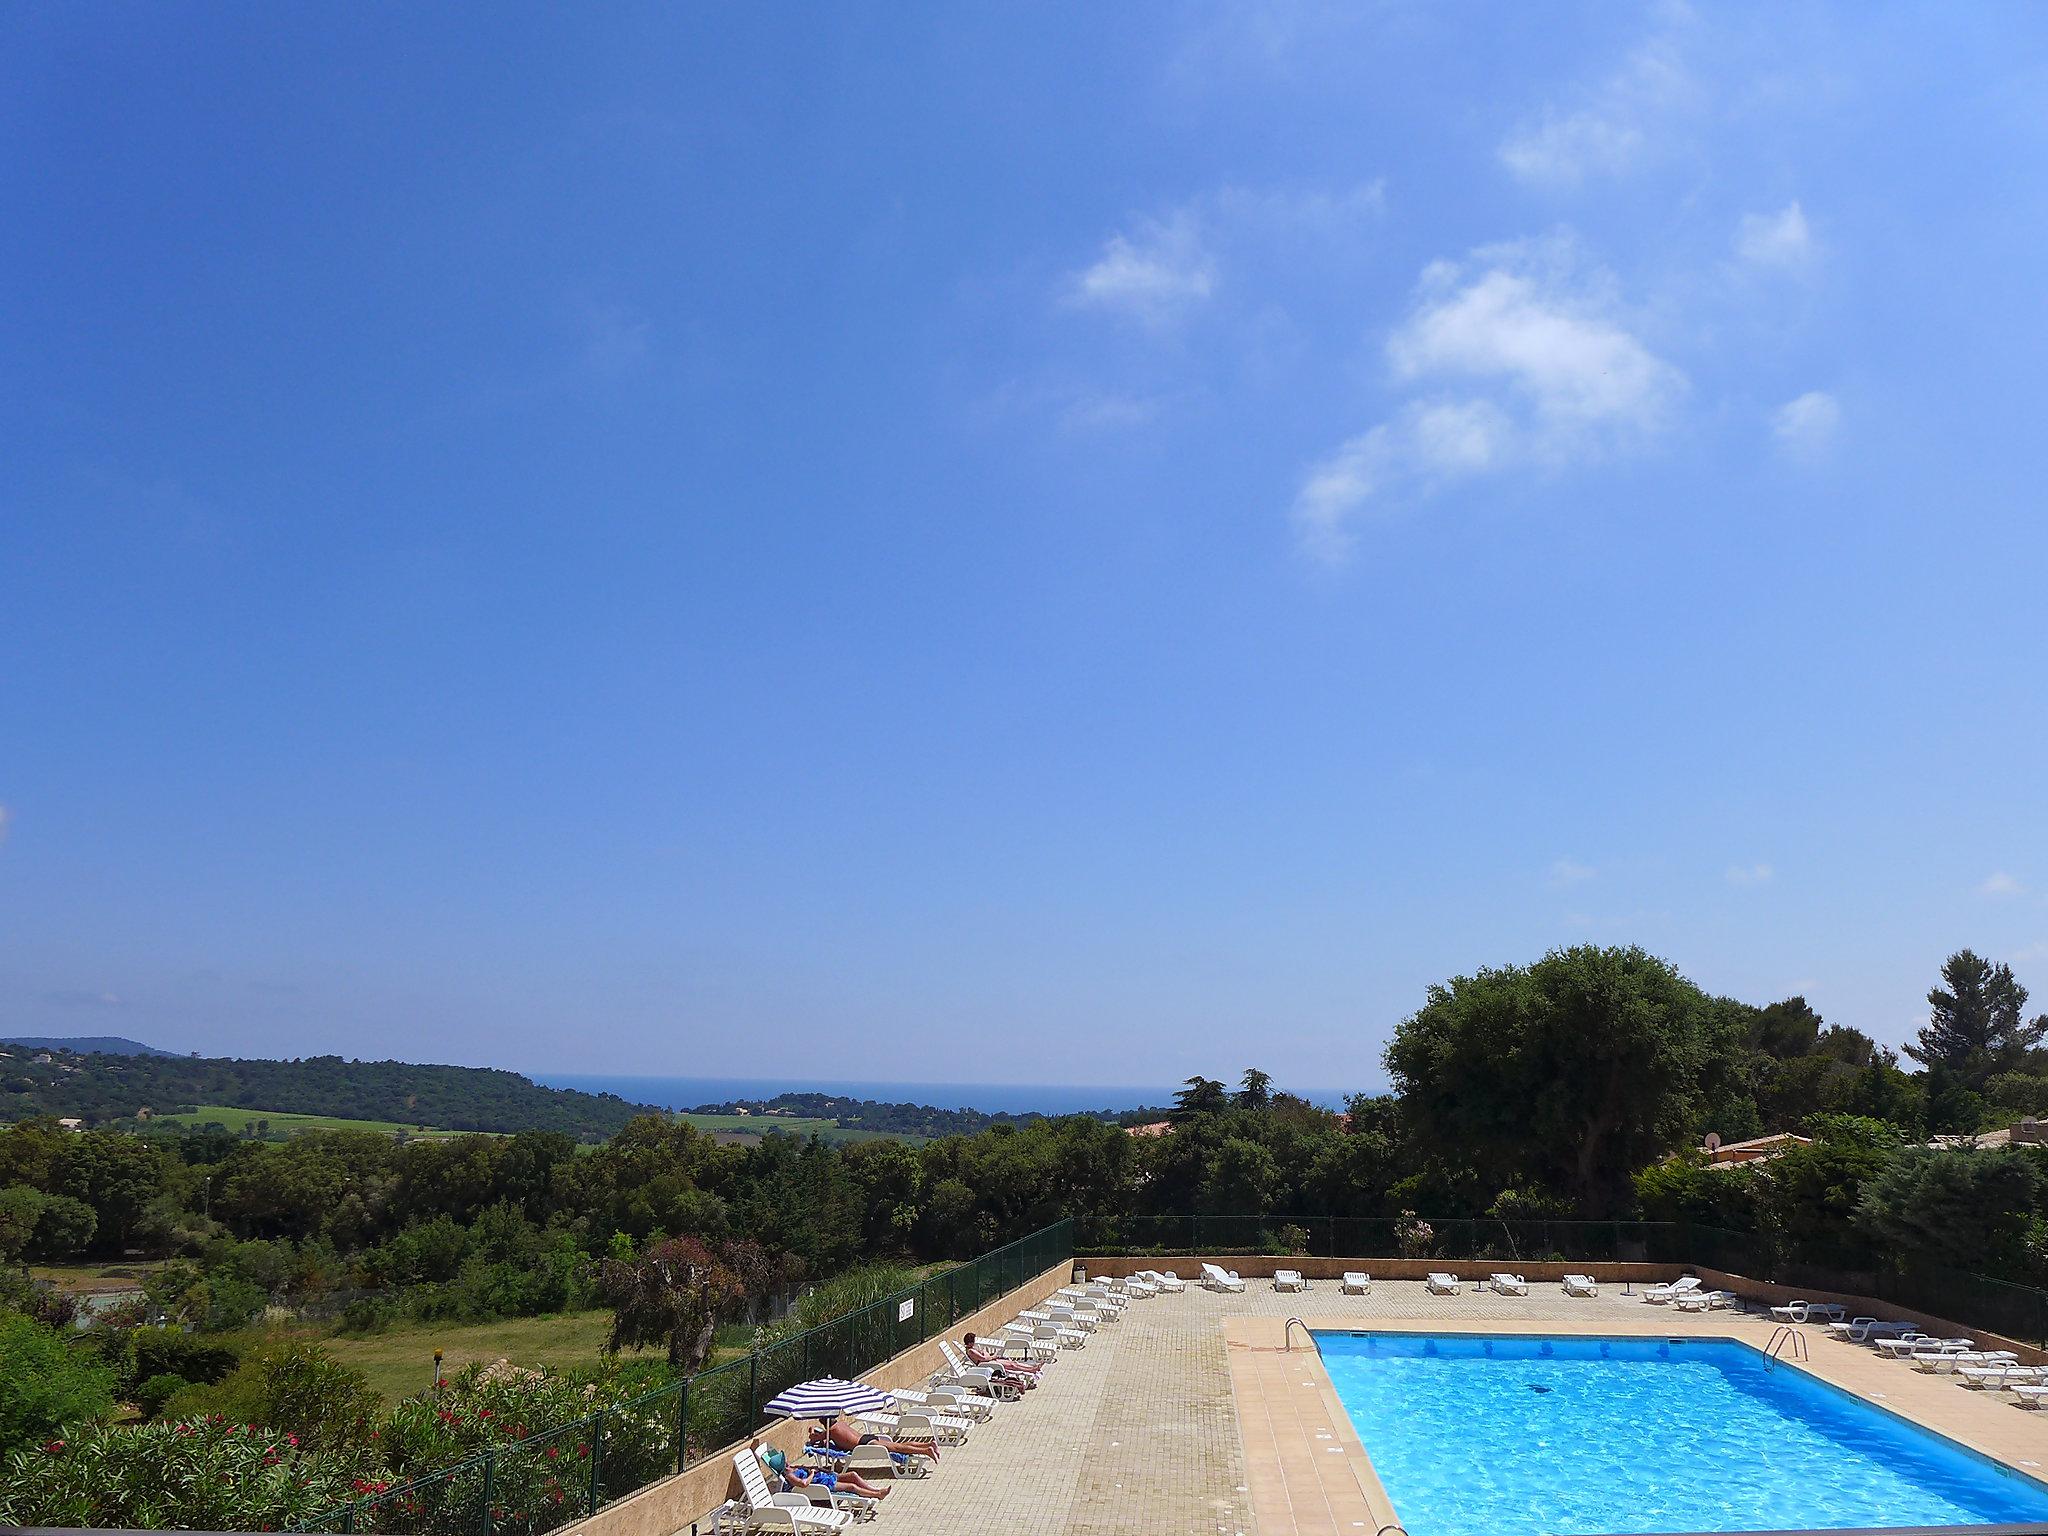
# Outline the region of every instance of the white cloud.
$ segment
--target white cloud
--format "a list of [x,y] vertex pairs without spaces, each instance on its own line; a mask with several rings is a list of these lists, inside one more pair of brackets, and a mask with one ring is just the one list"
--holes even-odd
[[1593,878],[1597,872],[1594,868],[1567,857],[1556,860],[1550,867],[1549,875],[1552,885],[1565,886],[1580,884]]
[[1803,394],[1779,408],[1772,417],[1772,431],[1782,450],[1791,456],[1810,460],[1823,456],[1833,444],[1840,425],[1841,411],[1838,402],[1827,392],[1815,390]]
[[1071,400],[1060,412],[1060,426],[1071,431],[1088,431],[1136,428],[1150,423],[1159,415],[1162,403],[1158,397],[1108,392],[1082,394]]
[[1660,429],[1687,388],[1684,376],[1633,334],[1606,273],[1588,267],[1569,238],[1483,248],[1461,262],[1435,262],[1422,274],[1414,310],[1387,340],[1387,358],[1396,383],[1427,392],[1309,467],[1297,492],[1292,515],[1306,552],[1327,563],[1341,563],[1351,547],[1353,521],[1370,503],[1394,493],[1425,494],[1451,481],[1530,464],[1555,467],[1592,458],[1645,441]]
[[2004,871],[1995,871],[1984,880],[1978,888],[1980,894],[1998,898],[2019,896],[2025,893],[2026,887],[2015,877]]
[[1216,286],[1215,262],[1204,243],[1197,218],[1185,209],[1164,220],[1142,220],[1133,234],[1113,234],[1097,261],[1073,276],[1067,288],[1068,302],[1081,306],[1105,309],[1155,325],[1168,323],[1211,296]]
[[1739,224],[1735,245],[1737,257],[1752,265],[1784,269],[1796,269],[1809,263],[1817,251],[1814,240],[1799,202],[1794,201],[1775,214],[1746,214]]
[[1596,177],[1625,175],[1659,154],[1660,140],[1672,119],[1691,108],[1699,94],[1680,52],[1680,30],[1686,15],[1676,7],[1667,9],[1665,26],[1635,49],[1608,76],[1578,93],[1578,102],[1564,109],[1553,103],[1509,135],[1497,151],[1502,162],[1518,178],[1532,185],[1566,190]]
[[1732,865],[1724,873],[1728,883],[1739,886],[1754,886],[1769,882],[1774,876],[1774,870],[1768,863],[1759,862],[1746,865]]
[[1324,248],[1337,247],[1380,222],[1385,208],[1384,181],[1375,180],[1344,187],[1275,188],[1223,184],[1165,212],[1133,220],[1127,228],[1111,235],[1094,262],[1067,277],[1060,296],[1070,305],[1109,311],[1157,327],[1173,323],[1217,296],[1226,260],[1255,266],[1278,250],[1291,258],[1308,242]]
[[1395,376],[1407,382],[1432,377],[1502,384],[1528,404],[1536,428],[1548,437],[1574,436],[1587,429],[1652,428],[1683,384],[1675,370],[1658,358],[1617,320],[1599,274],[1582,281],[1570,248],[1554,241],[1484,250],[1473,264],[1435,263],[1423,276],[1424,303],[1388,343]]
[[1574,184],[1595,173],[1613,174],[1628,170],[1643,150],[1644,132],[1632,123],[1610,119],[1590,110],[1561,117],[1549,113],[1538,123],[1518,131],[1501,146],[1500,156],[1509,169],[1525,181],[1556,184]]

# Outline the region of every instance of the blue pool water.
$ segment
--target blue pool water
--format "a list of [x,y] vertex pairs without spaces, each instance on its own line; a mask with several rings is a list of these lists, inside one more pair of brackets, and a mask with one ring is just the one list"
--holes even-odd
[[1410,1536],[1536,1536],[1975,1524],[2048,1520],[2048,1487],[1788,1366],[1768,1369],[1762,1353],[1733,1341],[1344,1333],[1318,1333],[1325,1368]]

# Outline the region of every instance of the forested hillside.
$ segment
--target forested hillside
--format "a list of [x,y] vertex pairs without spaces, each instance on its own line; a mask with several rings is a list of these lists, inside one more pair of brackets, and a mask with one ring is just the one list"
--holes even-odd
[[159,1115],[208,1104],[485,1132],[552,1131],[589,1141],[612,1135],[646,1107],[609,1095],[543,1087],[516,1073],[496,1069],[354,1060],[325,1056],[283,1061],[57,1053],[45,1064],[20,1051],[0,1064],[0,1120],[20,1120],[39,1115],[78,1116],[94,1124],[129,1119],[145,1108]]

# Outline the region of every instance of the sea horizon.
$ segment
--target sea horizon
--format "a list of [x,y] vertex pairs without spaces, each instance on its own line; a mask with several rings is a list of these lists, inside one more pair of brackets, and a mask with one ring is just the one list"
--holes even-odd
[[[614,1094],[625,1101],[684,1111],[708,1103],[771,1099],[782,1093],[816,1093],[888,1103],[906,1103],[942,1109],[969,1109],[991,1114],[1068,1114],[1171,1105],[1177,1087],[962,1083],[859,1082],[847,1080],[729,1078],[616,1074],[532,1073],[531,1081],[550,1087]],[[1342,1108],[1342,1096],[1302,1095],[1328,1108]]]

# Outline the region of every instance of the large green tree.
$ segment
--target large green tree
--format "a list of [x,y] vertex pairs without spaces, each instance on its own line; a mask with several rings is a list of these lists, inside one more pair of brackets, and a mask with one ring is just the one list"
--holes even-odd
[[2022,1069],[2029,1052],[2048,1034],[2048,1014],[2026,1019],[2024,1013],[2029,994],[2007,964],[1990,962],[1967,948],[1951,955],[1942,967],[1942,984],[1928,993],[1930,1014],[1915,1043],[1906,1046],[1906,1053],[1929,1068],[1945,1068],[1973,1092],[1981,1091],[1993,1076]]
[[1583,946],[1552,952],[1533,965],[1492,969],[1432,987],[1424,1007],[1399,1025],[1384,1057],[1418,1148],[1448,1166],[1469,1168],[1493,1193],[1512,1188],[1565,1195],[1592,1217],[1624,1211],[1632,1204],[1631,1174],[1689,1137],[1704,1106],[1739,1066],[1739,1018],[1664,962],[1638,949]]

